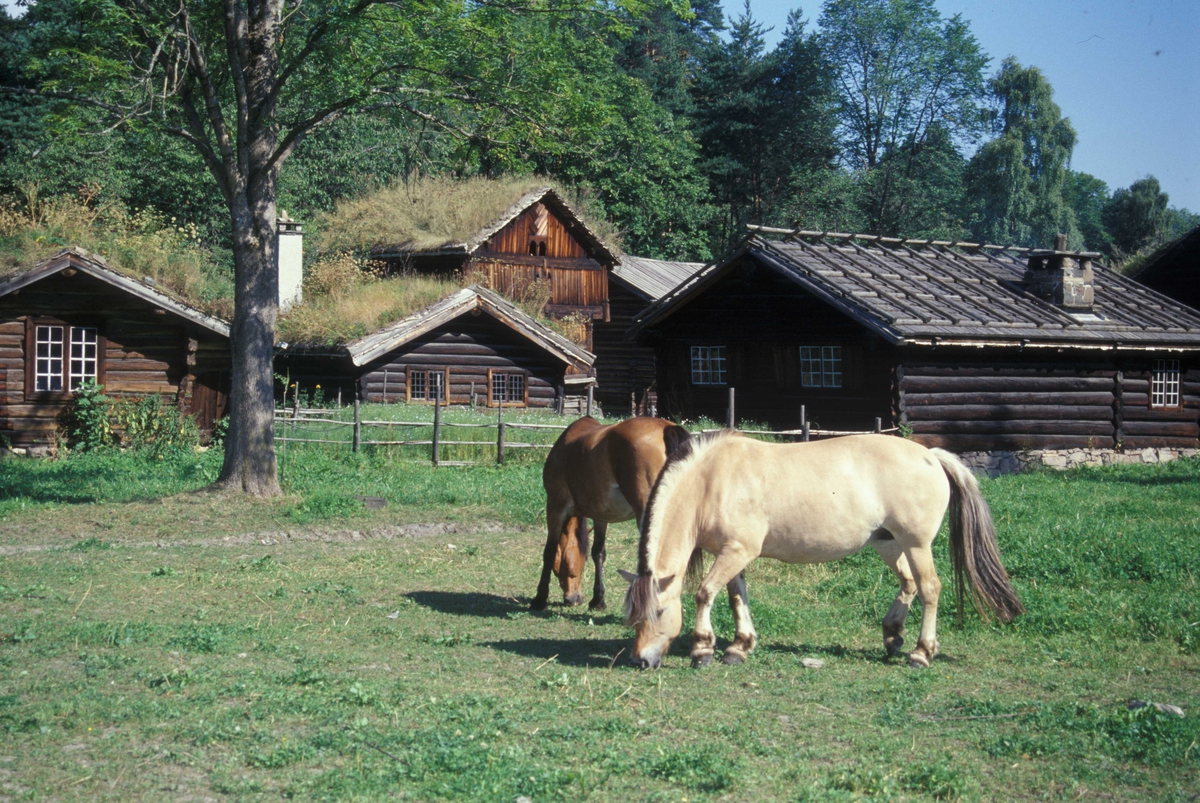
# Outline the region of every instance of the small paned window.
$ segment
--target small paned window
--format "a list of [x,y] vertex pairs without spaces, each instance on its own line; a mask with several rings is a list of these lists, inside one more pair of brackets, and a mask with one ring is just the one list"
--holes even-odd
[[1155,408],[1180,408],[1180,361],[1173,359],[1159,359],[1155,361],[1151,379],[1151,406]]
[[74,391],[86,380],[98,381],[98,342],[97,329],[93,327],[71,327],[70,382],[70,386]]
[[408,369],[408,394],[410,400],[421,401],[446,401],[445,372],[441,370],[426,370]]
[[64,326],[38,325],[35,333],[36,353],[35,385],[36,391],[47,392],[62,391],[65,385],[64,364]]
[[843,379],[842,366],[842,350],[840,346],[800,346],[800,363],[801,385],[806,387],[841,388]]
[[691,346],[691,364],[692,382],[696,385],[724,385],[727,381],[727,364],[724,346]]
[[501,405],[523,405],[526,401],[526,378],[523,372],[493,372],[491,374],[490,402],[492,406]]

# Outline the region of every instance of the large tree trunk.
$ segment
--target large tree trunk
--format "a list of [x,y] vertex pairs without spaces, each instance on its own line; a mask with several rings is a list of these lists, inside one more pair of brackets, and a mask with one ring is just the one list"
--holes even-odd
[[231,330],[232,376],[230,426],[225,445],[224,465],[217,483],[225,488],[262,496],[280,494],[274,445],[274,377],[273,364],[275,324],[278,312],[277,244],[274,228],[276,216],[273,176],[251,184],[244,202],[237,203],[231,215],[234,234],[234,251],[236,275],[235,313]]

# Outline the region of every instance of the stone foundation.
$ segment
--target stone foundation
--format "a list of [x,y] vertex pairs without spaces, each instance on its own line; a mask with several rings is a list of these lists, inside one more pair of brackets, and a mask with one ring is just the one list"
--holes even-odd
[[1194,458],[1200,456],[1200,449],[1147,448],[1138,450],[1122,451],[1111,449],[1078,449],[977,452],[967,452],[959,454],[960,459],[977,474],[993,477],[1041,469],[1065,470],[1083,467],[1098,467],[1120,464],[1152,464],[1169,462],[1179,458]]

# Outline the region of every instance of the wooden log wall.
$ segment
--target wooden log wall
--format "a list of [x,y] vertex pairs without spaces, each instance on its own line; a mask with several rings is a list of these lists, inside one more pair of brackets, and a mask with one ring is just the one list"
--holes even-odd
[[[642,343],[654,343],[657,359],[657,387],[660,413],[693,419],[703,415],[723,423],[728,400],[728,386],[736,388],[738,418],[783,427],[798,427],[803,405],[809,421],[828,429],[871,429],[877,416],[889,421],[890,372],[896,358],[892,349],[846,317],[766,267],[748,260],[739,268],[645,334]],[[802,387],[798,351],[803,346],[842,346],[844,383],[838,388]],[[692,382],[690,358],[691,346],[725,346],[728,372],[726,385],[697,385]]]
[[387,402],[405,401],[407,391],[407,372],[409,368],[428,370],[449,370],[448,400],[449,404],[470,404],[472,386],[482,407],[489,399],[488,371],[520,370],[526,373],[528,407],[549,407],[554,404],[558,387],[563,384],[565,365],[487,315],[475,317],[459,319],[399,348],[385,357],[361,369],[361,384],[364,401],[383,403],[385,371],[387,380]]
[[26,316],[58,318],[68,325],[96,326],[105,340],[103,362],[105,394],[116,396],[143,396],[157,394],[190,410],[191,388],[186,378],[192,375],[195,366],[188,366],[188,340],[194,340],[208,370],[229,371],[230,361],[228,340],[79,272],[73,276],[55,275],[0,299],[0,361],[6,380],[0,394],[0,428],[16,447],[53,442],[70,394],[34,396],[26,394]]
[[1083,360],[1039,360],[1036,356],[1019,360],[997,356],[990,360],[976,352],[930,360],[910,355],[895,369],[895,419],[911,428],[915,441],[956,451],[1075,448],[1197,447],[1200,443],[1200,370],[1184,370],[1181,377],[1182,405],[1179,409],[1151,409],[1149,402],[1151,361]]
[[636,394],[639,402],[656,381],[654,349],[625,340],[625,333],[632,324],[634,316],[644,309],[648,302],[625,286],[619,279],[609,284],[610,321],[596,321],[593,326],[593,352],[597,355],[595,364],[598,387],[595,392],[595,398],[602,406],[607,414],[625,414],[629,412],[631,391]]

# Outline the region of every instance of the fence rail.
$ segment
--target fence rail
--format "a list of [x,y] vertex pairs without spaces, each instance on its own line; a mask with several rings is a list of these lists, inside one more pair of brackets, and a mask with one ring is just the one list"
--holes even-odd
[[[549,449],[553,443],[513,442],[507,439],[509,430],[562,432],[569,425],[520,423],[504,421],[504,408],[499,406],[495,423],[448,423],[442,421],[442,403],[433,404],[433,421],[362,420],[360,402],[354,401],[354,421],[333,420],[339,411],[326,408],[304,409],[295,404],[291,409],[279,408],[275,410],[276,441],[283,443],[304,443],[349,446],[355,453],[365,446],[390,446],[429,447],[431,465],[472,465],[472,461],[442,461],[440,449],[445,446],[475,446],[495,449],[495,463],[503,464],[506,450],[515,449]],[[815,438],[838,437],[863,434],[890,434],[899,432],[899,427],[883,428],[881,418],[876,418],[873,430],[826,430],[811,427],[804,406],[800,407],[801,428],[784,430],[744,430],[735,428],[734,391],[730,388],[727,427],[751,436],[790,437],[806,442]],[[432,429],[431,438],[394,439],[390,437],[372,439],[363,437],[363,428],[386,428],[389,437],[393,428],[407,429],[428,428]],[[495,440],[452,440],[441,437],[444,426],[454,429],[472,429],[495,430]],[[350,427],[352,431],[348,440],[324,437],[296,437],[295,429],[300,426],[333,429]],[[310,433],[314,435],[333,434],[327,430]]]

